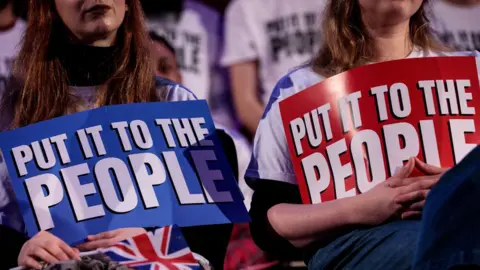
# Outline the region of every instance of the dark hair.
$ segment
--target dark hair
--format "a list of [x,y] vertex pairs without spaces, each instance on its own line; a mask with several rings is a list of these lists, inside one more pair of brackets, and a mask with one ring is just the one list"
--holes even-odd
[[141,4],[147,16],[162,16],[166,14],[175,14],[178,20],[180,15],[184,8],[184,0],[140,0]]
[[160,35],[158,35],[155,31],[151,31],[150,30],[149,35],[152,41],[160,43],[163,45],[174,55],[176,54],[175,48],[172,45],[166,38]]
[[[12,92],[7,103],[15,105],[12,110],[13,118],[12,128],[19,127],[60,116],[68,112],[75,104],[70,95],[67,74],[60,61],[57,49],[65,39],[66,33],[63,22],[59,19],[53,0],[30,0],[28,24],[20,51],[15,64],[13,73],[15,80],[20,87],[18,91]],[[117,45],[120,51],[115,64],[116,70],[108,81],[98,91],[96,106],[154,101],[160,100],[164,97],[159,97],[155,88],[155,81],[154,72],[150,62],[150,41],[145,28],[142,10],[138,0],[127,0],[128,10],[122,25],[118,31]]]
[[[323,46],[313,62],[314,70],[324,76],[331,76],[350,69],[363,65],[372,60],[374,47],[362,21],[360,8],[358,0],[329,0],[324,12],[323,31]],[[437,50],[435,51],[448,50],[438,42],[434,37],[426,11],[426,7],[429,1],[424,0],[419,9],[410,19],[410,25],[409,29],[410,39],[414,45],[424,50]]]
[[27,18],[28,6],[28,0],[14,0],[16,1],[12,1],[14,10],[15,15],[22,18],[25,19]]

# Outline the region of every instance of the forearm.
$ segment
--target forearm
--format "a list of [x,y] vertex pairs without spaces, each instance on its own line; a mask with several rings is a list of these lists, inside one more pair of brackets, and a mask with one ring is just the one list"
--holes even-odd
[[237,108],[237,113],[242,123],[248,130],[251,134],[255,134],[257,128],[260,120],[262,116],[264,109],[263,105],[259,101],[256,97],[252,98],[246,97],[241,97],[242,100],[238,102]]
[[253,134],[255,134],[258,124],[264,111],[264,106],[261,102],[258,97],[257,72],[257,65],[255,61],[246,62],[237,64],[230,67],[230,76],[235,108],[242,124]]
[[304,247],[313,242],[327,242],[352,229],[362,225],[362,213],[358,196],[313,205],[291,204],[279,204],[274,206],[268,210],[268,220],[275,232],[297,247]]

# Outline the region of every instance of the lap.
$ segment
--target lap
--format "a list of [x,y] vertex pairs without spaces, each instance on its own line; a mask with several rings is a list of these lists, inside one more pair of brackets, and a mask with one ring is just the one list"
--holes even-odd
[[308,263],[308,269],[366,269],[370,270],[381,269],[385,270],[392,269],[411,269],[412,263],[417,245],[418,234],[420,227],[420,221],[397,221],[372,228],[355,230],[339,237],[326,246],[318,250]]

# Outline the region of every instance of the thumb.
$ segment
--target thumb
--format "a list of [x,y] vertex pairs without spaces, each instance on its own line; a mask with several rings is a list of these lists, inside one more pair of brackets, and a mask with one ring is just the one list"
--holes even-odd
[[396,180],[400,180],[409,176],[412,172],[415,166],[415,162],[413,158],[410,158],[404,166],[397,169],[392,178]]

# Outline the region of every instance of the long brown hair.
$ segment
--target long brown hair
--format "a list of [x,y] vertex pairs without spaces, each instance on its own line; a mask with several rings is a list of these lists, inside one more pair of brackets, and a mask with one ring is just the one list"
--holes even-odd
[[[65,38],[66,33],[65,28],[55,9],[54,0],[30,0],[30,7],[27,27],[23,42],[18,57],[14,66],[14,78],[20,85],[18,91],[12,91],[10,102],[14,105],[12,113],[13,118],[12,127],[19,127],[56,117],[63,115],[75,105],[70,93],[67,75],[56,53],[56,49]],[[149,58],[149,47],[150,41],[145,29],[143,13],[138,0],[127,0],[128,10],[122,25],[117,34],[117,45],[120,50],[116,65],[116,70],[104,87],[98,87],[96,106],[155,101],[163,98],[156,95],[154,73]]]
[[[339,73],[365,64],[372,60],[374,53],[374,45],[369,37],[364,24],[362,21],[360,7],[358,0],[329,0],[324,12],[323,31],[323,45],[313,63],[314,70],[324,76],[331,76]],[[413,45],[425,50],[445,50],[447,48],[438,43],[431,30],[430,23],[426,9],[429,0],[424,0],[419,9],[410,19],[409,34]]]

